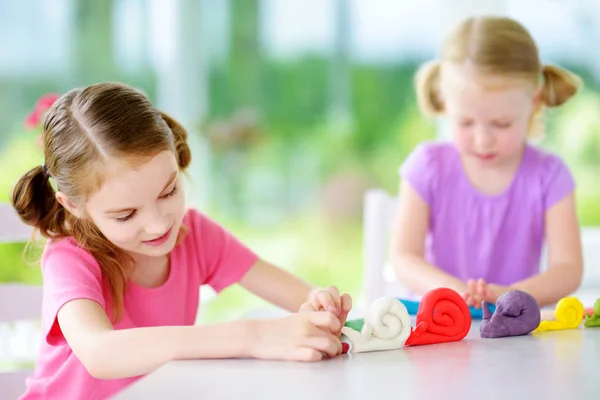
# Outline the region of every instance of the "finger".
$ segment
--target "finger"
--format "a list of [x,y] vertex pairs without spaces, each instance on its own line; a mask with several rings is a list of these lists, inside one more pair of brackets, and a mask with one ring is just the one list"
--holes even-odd
[[483,299],[486,301],[490,303],[494,303],[497,301],[497,297],[495,292],[491,289],[487,288],[486,291],[485,296],[483,296]]
[[327,286],[326,290],[331,296],[334,301],[335,306],[339,313],[342,309],[341,299],[339,289],[335,286]]
[[323,359],[323,353],[314,349],[310,347],[299,347],[294,349],[290,354],[289,352],[289,357],[284,357],[291,361],[297,361],[312,362],[319,361]]
[[483,299],[482,296],[477,295],[473,297],[473,307],[480,310]]
[[317,311],[310,302],[306,302],[301,305],[299,311],[297,312],[302,313],[313,312]]
[[333,313],[337,315],[339,311],[335,304],[334,300],[329,292],[325,290],[321,290],[316,293],[315,297],[312,302],[312,303],[316,310],[320,311],[322,307],[322,309]]
[[475,300],[473,296],[469,295],[467,295],[466,301],[468,305],[469,306],[473,306],[475,304]]
[[481,306],[482,299],[480,295],[477,293],[471,295],[471,300],[472,304],[471,304],[474,308],[479,309]]
[[480,278],[477,282],[477,292],[479,296],[480,297],[484,297],[486,293],[487,287],[485,280],[481,279]]
[[[351,297],[347,294],[344,294],[341,298],[342,311],[338,317],[340,321],[341,327],[343,327],[347,320],[348,314],[352,308],[352,301]],[[341,330],[340,332],[337,333],[341,333]]]
[[480,302],[480,300],[477,295],[469,295],[468,301],[468,305],[475,308],[479,308],[478,305]]
[[470,278],[467,282],[467,284],[468,290],[470,294],[475,294],[477,291],[477,285],[475,280],[471,279]]
[[471,297],[469,293],[465,293],[464,292],[463,297],[465,301],[468,305],[471,305]]
[[315,326],[319,328],[327,330],[332,333],[335,333],[341,330],[341,324],[338,318],[329,312],[316,312],[307,314],[310,322]]
[[306,345],[308,347],[310,347],[325,354],[330,357],[334,357],[342,353],[342,345],[340,340],[333,335],[329,333],[322,336],[307,338]]
[[350,295],[346,293],[341,296],[341,307],[342,313],[346,314],[347,315],[350,311],[352,308],[352,299]]

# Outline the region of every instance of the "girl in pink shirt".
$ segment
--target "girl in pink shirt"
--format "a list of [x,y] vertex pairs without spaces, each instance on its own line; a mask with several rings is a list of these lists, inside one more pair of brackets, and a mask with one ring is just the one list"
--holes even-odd
[[[12,202],[23,221],[35,227],[48,239],[41,262],[44,284],[42,319],[44,339],[34,375],[27,382],[27,390],[22,399],[104,399],[113,395],[139,377],[174,359],[253,357],[257,358],[314,361],[340,354],[342,350],[339,333],[351,306],[351,298],[332,287],[320,290],[262,260],[217,223],[193,209],[186,209],[182,176],[191,159],[186,132],[180,124],[153,107],[143,94],[123,84],[106,83],[73,90],[61,97],[48,112],[43,123],[44,164],[32,169],[19,179],[13,191]],[[304,311],[280,319],[261,321],[238,321],[207,326],[193,326],[199,305],[199,287],[206,283],[218,291],[238,282],[249,291],[289,311]]]
[[[423,66],[417,76],[417,92],[421,108],[428,113],[445,117],[450,128],[451,140],[420,144],[408,158],[400,170],[402,178],[398,216],[393,244],[395,267],[400,280],[415,293],[422,294],[435,287],[446,286],[462,293],[469,304],[479,308],[483,300],[493,303],[506,291],[516,289],[531,293],[541,306],[554,303],[578,288],[583,274],[581,243],[575,206],[574,181],[565,163],[557,156],[528,143],[529,138],[540,136],[543,126],[540,120],[544,108],[560,106],[576,93],[582,82],[577,76],[562,68],[542,64],[534,40],[520,23],[505,17],[478,17],[465,19],[445,39],[440,59]],[[539,273],[543,242],[548,246],[548,270]]]

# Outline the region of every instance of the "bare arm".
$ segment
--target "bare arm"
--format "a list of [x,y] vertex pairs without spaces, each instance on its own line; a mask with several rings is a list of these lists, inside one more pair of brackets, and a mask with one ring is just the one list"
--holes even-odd
[[428,206],[412,186],[403,179],[401,185],[397,215],[394,227],[392,242],[392,259],[395,271],[400,281],[412,291],[423,294],[430,290],[440,287],[448,287],[461,293],[466,291],[466,285],[459,279],[428,263],[425,259],[425,242],[428,229],[430,212]]
[[563,297],[567,296],[579,288],[583,274],[583,259],[579,225],[577,219],[574,195],[570,194],[549,209],[546,213],[545,219],[546,229],[546,239],[548,250],[548,270],[533,277],[514,284],[512,288],[530,293],[538,302],[540,306],[544,306],[555,303]]
[[284,318],[269,320],[239,321],[203,326],[169,326],[137,328],[114,330],[102,307],[92,300],[81,299],[71,301],[63,306],[58,314],[58,320],[65,339],[74,353],[91,376],[100,379],[118,379],[143,375],[172,360],[193,359],[211,359],[249,357],[268,359],[304,361],[318,361],[325,357],[338,355],[343,350],[338,336],[331,333],[341,331],[341,321],[330,312],[316,312],[297,314]]
[[302,304],[308,300],[309,296],[316,288],[292,274],[265,261],[259,259],[251,268],[239,282],[246,289],[258,296],[280,307],[292,312],[297,312]]
[[114,330],[103,308],[97,302],[82,299],[69,302],[62,307],[58,314],[58,320],[65,339],[91,375],[100,379],[116,379],[142,375],[152,371],[166,362],[177,359],[245,357],[249,355],[249,322],[239,321],[207,326],[168,326]]

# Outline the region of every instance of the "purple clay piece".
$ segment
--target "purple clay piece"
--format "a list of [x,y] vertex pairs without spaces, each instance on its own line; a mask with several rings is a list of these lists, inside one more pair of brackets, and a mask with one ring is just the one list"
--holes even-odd
[[514,290],[506,293],[499,297],[496,304],[496,311],[492,314],[488,308],[486,302],[483,302],[483,316],[480,327],[480,333],[482,338],[498,338],[503,337],[527,335],[538,327],[541,321],[540,309],[535,299],[529,294],[518,290]]

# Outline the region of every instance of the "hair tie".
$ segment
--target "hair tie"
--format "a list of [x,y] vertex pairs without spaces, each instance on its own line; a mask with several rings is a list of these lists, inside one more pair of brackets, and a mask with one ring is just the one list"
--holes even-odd
[[49,177],[49,175],[46,168],[45,164],[41,164],[41,166],[43,170],[43,173],[47,176],[45,177]]

